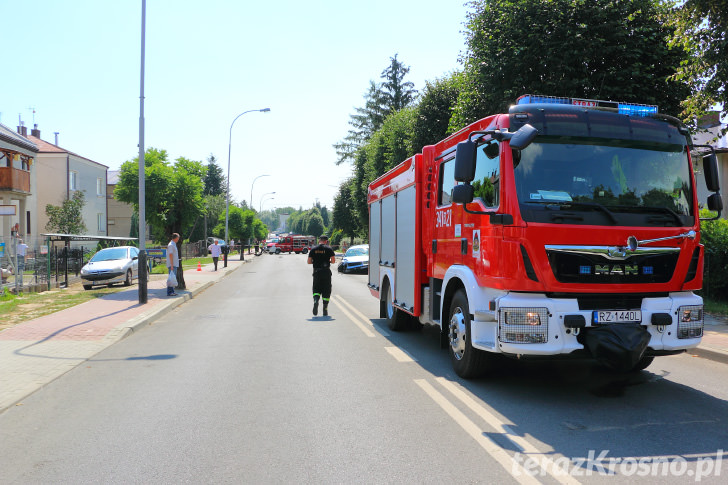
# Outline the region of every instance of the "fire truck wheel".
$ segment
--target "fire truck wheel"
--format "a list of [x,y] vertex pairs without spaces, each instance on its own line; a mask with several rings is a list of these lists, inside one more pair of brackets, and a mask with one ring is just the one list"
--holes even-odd
[[407,329],[408,319],[409,315],[408,315],[393,305],[393,294],[391,286],[387,280],[385,292],[386,299],[381,302],[383,312],[381,312],[386,319],[389,329],[395,331],[401,331]]
[[480,376],[486,369],[487,360],[489,356],[484,352],[472,347],[471,342],[471,326],[468,302],[465,290],[461,289],[455,293],[450,306],[448,335],[450,344],[449,349],[452,364],[456,374],[463,378],[472,378]]

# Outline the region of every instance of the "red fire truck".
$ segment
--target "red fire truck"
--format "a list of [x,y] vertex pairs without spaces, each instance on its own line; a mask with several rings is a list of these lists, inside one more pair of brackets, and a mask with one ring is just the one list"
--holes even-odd
[[280,237],[277,242],[268,244],[267,247],[268,252],[272,254],[279,254],[283,252],[301,254],[299,253],[307,254],[312,247],[316,245],[316,238],[313,236],[290,235]]
[[[524,95],[506,113],[489,116],[415,155],[370,184],[368,191],[370,226],[369,289],[380,302],[380,314],[394,331],[431,323],[440,327],[442,345],[448,348],[455,373],[468,379],[494,368],[497,355],[519,358],[551,358],[576,357],[596,360],[620,372],[645,369],[655,356],[676,354],[699,344],[703,330],[703,302],[693,291],[702,288],[703,259],[694,165],[702,163],[706,186],[711,193],[707,207],[719,213],[722,208],[715,151],[710,147],[693,146],[688,130],[677,119],[657,113],[657,107],[604,101]],[[699,148],[705,159],[693,159]]]

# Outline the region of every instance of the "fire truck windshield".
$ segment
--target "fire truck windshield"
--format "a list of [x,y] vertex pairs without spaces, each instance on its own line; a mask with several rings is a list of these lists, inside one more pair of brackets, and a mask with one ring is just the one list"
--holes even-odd
[[687,226],[693,224],[691,175],[687,152],[683,145],[627,140],[557,136],[539,136],[533,143],[514,157],[514,171],[519,203],[524,221],[592,225],[653,226]]

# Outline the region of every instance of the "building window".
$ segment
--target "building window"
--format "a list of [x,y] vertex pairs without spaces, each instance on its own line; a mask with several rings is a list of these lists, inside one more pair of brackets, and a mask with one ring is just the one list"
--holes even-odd
[[72,171],[70,172],[69,173],[69,189],[72,190],[77,190],[77,172],[73,171]]
[[103,181],[101,178],[97,178],[97,196],[102,196],[104,195],[103,190]]
[[105,231],[104,217],[103,213],[97,213],[98,231],[103,232]]

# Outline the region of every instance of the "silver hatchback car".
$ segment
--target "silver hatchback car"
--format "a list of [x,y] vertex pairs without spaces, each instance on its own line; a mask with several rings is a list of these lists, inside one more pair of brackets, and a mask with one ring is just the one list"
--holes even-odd
[[132,246],[108,247],[97,252],[81,270],[80,274],[84,289],[89,290],[94,286],[103,285],[111,285],[115,283],[122,283],[126,286],[130,286],[133,280],[138,278],[138,258],[139,252],[138,248]]

